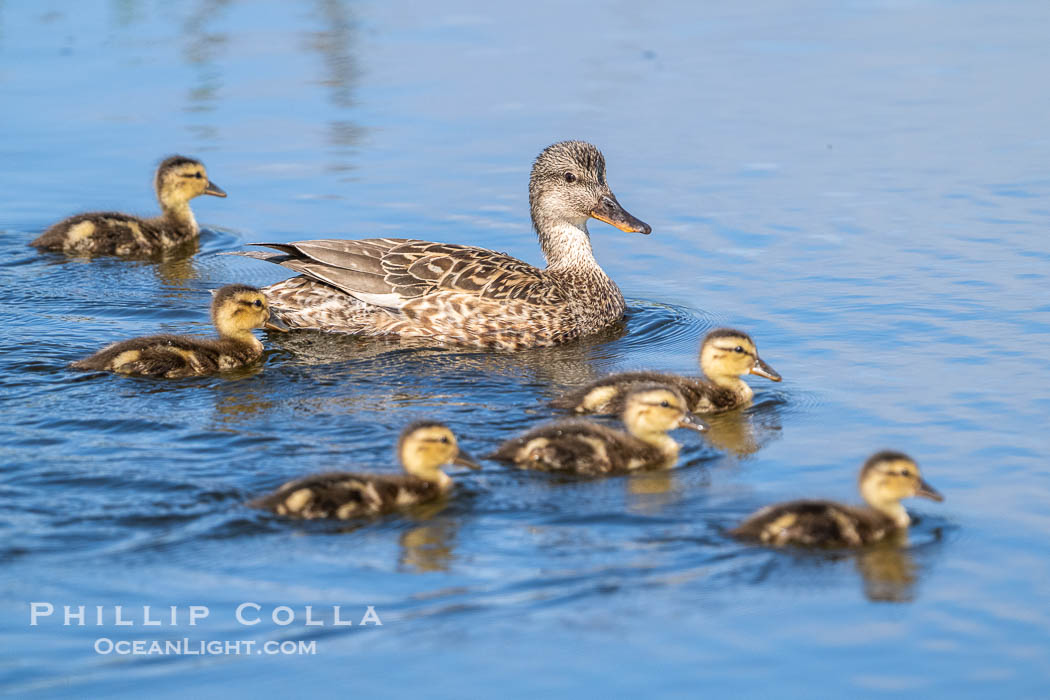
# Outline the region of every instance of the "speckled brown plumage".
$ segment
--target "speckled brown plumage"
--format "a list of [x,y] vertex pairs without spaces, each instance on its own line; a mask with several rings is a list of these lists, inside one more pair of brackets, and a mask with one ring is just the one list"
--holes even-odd
[[256,362],[262,355],[263,347],[260,341],[251,334],[251,329],[261,327],[268,323],[269,313],[265,298],[258,289],[244,285],[229,285],[217,291],[212,303],[212,316],[221,337],[217,339],[175,335],[158,335],[142,337],[114,343],[86,358],[70,364],[74,369],[111,371],[130,375],[172,378],[204,375],[245,366]]
[[471,458],[460,450],[455,437],[449,428],[440,423],[424,420],[410,424],[402,432],[397,445],[398,456],[407,475],[337,472],[313,475],[288,482],[271,494],[252,501],[250,506],[269,510],[279,515],[306,519],[327,518],[345,519],[376,516],[444,497],[453,487],[452,481],[441,469],[442,465],[452,463],[474,469],[480,468]]
[[733,329],[719,328],[709,332],[701,343],[700,364],[707,376],[696,378],[645,371],[619,373],[604,377],[552,401],[553,407],[581,414],[615,414],[623,411],[624,397],[629,391],[640,384],[657,383],[673,386],[685,396],[690,412],[703,414],[718,413],[734,409],[749,403],[753,395],[751,388],[739,378],[744,374],[754,374],[779,382],[781,376],[759,357],[754,342],[748,334]]
[[[551,401],[552,407],[584,414],[615,414],[622,411],[625,394],[638,384],[651,383],[669,384],[679,390],[685,398],[691,411],[699,413],[715,413],[735,408],[740,402],[736,393],[729,389],[715,385],[703,379],[653,372],[639,371],[614,374],[600,379]],[[605,400],[585,407],[584,401],[597,389],[607,389]]]
[[788,544],[803,546],[846,547],[859,546],[881,540],[889,533],[898,530],[892,518],[869,508],[847,506],[830,501],[810,500],[798,500],[767,507],[759,511],[738,527],[730,531],[731,536],[755,540],[776,546]]
[[200,230],[189,206],[189,199],[204,194],[225,197],[223,190],[209,181],[203,166],[199,161],[181,156],[172,156],[161,163],[155,174],[155,189],[162,211],[161,217],[143,218],[117,212],[94,212],[75,215],[51,226],[30,244],[40,249],[65,252],[140,257],[171,251],[197,239]]
[[941,502],[944,498],[922,478],[917,464],[905,454],[893,451],[882,451],[869,458],[861,469],[858,479],[859,489],[866,502],[865,506],[851,506],[823,500],[800,500],[771,505],[761,509],[728,533],[732,536],[756,541],[771,546],[795,545],[800,546],[853,547],[875,543],[894,533],[904,533],[910,524],[910,518],[900,502],[903,498],[922,497]]
[[628,434],[597,423],[572,419],[537,427],[520,436],[504,442],[491,456],[495,460],[516,464],[521,467],[543,471],[568,472],[585,475],[599,475],[625,472],[646,467],[660,467],[665,465],[668,457],[656,447]]
[[[261,357],[262,351],[248,343],[233,340],[200,338],[175,335],[156,335],[132,339],[113,344],[82,360],[72,363],[72,368],[84,370],[106,370],[131,375],[173,378],[210,374],[252,364]],[[126,361],[118,361],[121,355],[130,352],[138,353],[136,358]]]
[[593,259],[586,222],[590,215],[629,231],[649,232],[649,227],[622,210],[605,183],[604,161],[595,147],[581,142],[566,142],[549,147],[538,157],[529,183],[532,218],[549,267],[542,270],[502,253],[478,247],[405,239],[323,240],[265,245],[279,252],[250,251],[242,254],[282,265],[302,275],[264,289],[277,315],[291,327],[361,334],[422,338],[442,343],[506,349],[555,345],[604,328],[622,317],[626,305],[619,289]]
[[[335,472],[310,476],[286,483],[273,493],[252,502],[251,506],[268,510],[280,515],[292,515],[306,519],[327,518],[345,519],[380,515],[411,505],[435,500],[445,494],[437,484],[409,475],[358,474],[346,472]],[[289,507],[289,498],[297,508]]]
[[521,436],[504,442],[493,455],[493,459],[513,463],[522,468],[592,475],[623,473],[641,469],[668,468],[677,460],[679,445],[667,435],[667,431],[680,427],[701,431],[707,429],[704,424],[686,411],[684,398],[672,386],[649,384],[633,388],[626,398],[623,419],[628,432],[622,432],[597,423],[576,419],[565,420],[535,428]]

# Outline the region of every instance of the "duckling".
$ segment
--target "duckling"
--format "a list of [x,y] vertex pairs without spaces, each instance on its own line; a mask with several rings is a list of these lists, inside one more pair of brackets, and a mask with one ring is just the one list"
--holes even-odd
[[622,418],[628,432],[624,433],[593,422],[572,419],[541,426],[506,442],[492,455],[493,459],[513,463],[522,468],[593,475],[627,472],[647,468],[670,468],[677,460],[679,445],[666,433],[675,428],[687,428],[701,432],[707,429],[707,425],[687,411],[685,398],[675,387],[657,384],[643,384],[632,388],[627,396]]
[[260,290],[248,285],[226,285],[215,292],[211,308],[212,320],[220,335],[218,339],[173,335],[160,335],[141,337],[115,343],[84,359],[72,363],[72,368],[87,370],[105,370],[128,375],[174,378],[203,375],[242,367],[253,363],[261,357],[264,345],[251,333],[253,329],[265,327],[280,330],[288,329],[279,320],[271,318],[267,300]]
[[624,395],[636,384],[653,382],[675,386],[686,399],[689,410],[696,413],[719,413],[745,405],[751,401],[754,392],[749,385],[740,379],[740,375],[755,374],[779,383],[781,376],[759,357],[756,345],[749,335],[737,330],[721,328],[710,331],[701,343],[700,364],[705,378],[691,378],[652,372],[629,372],[607,376],[551,402],[552,407],[574,411],[579,414],[613,414],[622,411]]
[[758,511],[728,533],[736,537],[755,540],[773,546],[793,545],[835,547],[853,547],[870,544],[905,531],[911,520],[900,502],[902,498],[921,497],[943,502],[943,496],[922,479],[917,463],[901,452],[882,451],[869,458],[860,471],[859,489],[868,507],[848,506],[829,501],[801,500],[772,505]]
[[323,518],[346,519],[379,515],[410,506],[437,500],[451,492],[453,480],[440,469],[450,463],[474,469],[481,468],[472,458],[460,449],[452,431],[443,424],[432,421],[418,421],[404,428],[397,444],[397,452],[406,475],[335,472],[309,476],[288,482],[271,494],[251,502],[250,506],[269,510],[277,514],[308,519]]
[[170,250],[198,237],[199,228],[189,205],[191,199],[200,195],[209,195],[226,198],[226,192],[210,181],[201,161],[176,154],[164,160],[157,169],[154,180],[155,191],[162,210],[161,216],[147,219],[116,212],[95,212],[76,215],[54,224],[30,244],[39,249],[64,252],[127,256],[146,256]]
[[587,223],[591,217],[627,232],[650,234],[651,228],[624,210],[606,182],[605,158],[595,146],[581,141],[566,141],[544,148],[533,165],[529,183],[530,214],[548,267],[542,270],[503,253],[477,247],[409,239],[321,240],[256,244],[277,250],[238,253],[284,266],[300,275],[264,288],[276,313],[292,327],[374,336],[421,338],[431,342],[508,350],[556,345],[606,328],[622,318],[626,306],[620,290],[594,259]]

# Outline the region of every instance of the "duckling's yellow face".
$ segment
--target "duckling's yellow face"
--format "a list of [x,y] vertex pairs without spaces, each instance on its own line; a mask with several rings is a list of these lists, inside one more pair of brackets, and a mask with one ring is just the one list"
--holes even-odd
[[700,363],[704,374],[712,379],[738,377],[747,374],[754,374],[777,382],[781,381],[781,376],[759,357],[756,345],[748,335],[734,331],[719,329],[708,334],[702,345]]
[[262,327],[270,321],[270,312],[268,302],[263,293],[253,288],[232,285],[218,290],[212,306],[213,323],[223,335],[238,334]]
[[406,472],[424,478],[432,478],[442,465],[452,463],[474,469],[481,468],[469,456],[460,451],[456,438],[449,428],[440,424],[427,423],[408,429],[401,439],[399,445],[399,455]]
[[191,199],[200,195],[207,195],[226,197],[226,192],[210,181],[203,164],[193,159],[176,156],[166,160],[158,169],[155,183],[158,197],[164,206],[175,206],[186,203]]
[[679,427],[702,431],[707,429],[707,425],[688,412],[686,401],[678,391],[668,387],[655,387],[633,391],[626,399],[623,417],[624,423],[632,434],[642,434],[663,433]]
[[567,222],[581,228],[591,216],[627,232],[651,233],[650,227],[627,212],[619,203],[606,182],[605,161],[600,151],[588,142],[568,141],[551,145],[541,153],[534,164],[530,178],[530,204],[534,220],[540,228]]
[[881,453],[868,460],[861,473],[860,480],[860,490],[866,501],[874,505],[898,502],[903,498],[922,497],[937,501],[943,501],[941,494],[923,480],[918,465],[911,459],[900,453]]

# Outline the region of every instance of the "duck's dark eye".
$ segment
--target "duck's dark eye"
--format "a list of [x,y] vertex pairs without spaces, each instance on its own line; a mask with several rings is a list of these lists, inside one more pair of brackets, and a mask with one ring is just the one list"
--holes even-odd
[[572,183],[576,182],[577,176],[571,172],[567,172],[564,174],[564,178],[567,183]]
[[203,177],[202,173],[198,172],[197,171],[194,175],[195,178],[198,179],[202,179]]
[[744,353],[745,351],[743,347],[741,346],[736,346],[734,349],[735,352],[740,353]]
[[660,406],[666,408],[670,408],[670,403],[666,400],[664,400],[660,402]]
[[449,443],[449,439],[447,436],[443,436],[440,438],[440,442],[444,444],[448,444]]

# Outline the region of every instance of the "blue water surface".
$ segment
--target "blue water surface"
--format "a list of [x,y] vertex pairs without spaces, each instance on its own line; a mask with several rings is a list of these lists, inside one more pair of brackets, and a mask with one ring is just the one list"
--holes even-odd
[[[858,696],[1045,697],[1050,686],[1050,469],[1048,460],[1050,273],[1050,5],[979,0],[525,3],[215,0],[201,2],[0,0],[0,499],[0,687],[17,697],[501,696]],[[630,301],[625,324],[566,347],[511,353],[422,347],[305,332],[266,337],[265,365],[219,377],[158,381],[73,372],[67,364],[114,340],[157,331],[208,333],[209,290],[230,282],[264,285],[287,276],[279,266],[223,254],[257,241],[400,236],[482,245],[542,264],[528,218],[527,181],[531,161],[544,145],[574,137],[604,149],[610,183],[625,208],[654,227],[648,238],[591,223],[596,256]],[[544,403],[564,389],[620,368],[695,372],[697,342],[710,327],[745,328],[784,383],[754,379],[755,406],[717,419],[707,439],[684,433],[681,465],[671,473],[599,480],[558,479],[486,463],[481,473],[452,472],[460,487],[448,505],[365,523],[294,523],[246,508],[244,502],[300,474],[335,469],[395,470],[392,446],[403,424],[420,416],[446,421],[473,454],[552,416]],[[768,551],[726,539],[723,531],[763,504],[801,496],[856,500],[855,475],[864,458],[881,447],[910,452],[947,501],[908,503],[917,519],[907,547],[848,552]],[[204,230],[198,253],[155,262],[41,255],[25,245],[56,219],[87,209],[154,213],[151,172],[171,152],[199,156],[230,198],[194,200]],[[99,640],[313,642],[314,654],[127,655],[95,652]],[[258,603],[258,625],[239,624],[234,613],[243,602]],[[85,626],[61,624],[64,606],[85,606]],[[50,602],[56,612],[31,627],[30,602]],[[293,609],[290,625],[271,620],[279,605]],[[360,625],[371,605],[383,625]],[[210,614],[191,628],[190,605]],[[143,625],[145,604],[164,624]],[[116,625],[115,605],[135,624]]]

